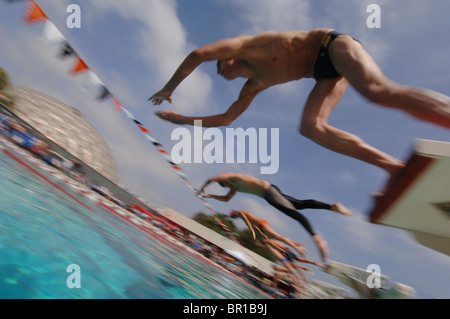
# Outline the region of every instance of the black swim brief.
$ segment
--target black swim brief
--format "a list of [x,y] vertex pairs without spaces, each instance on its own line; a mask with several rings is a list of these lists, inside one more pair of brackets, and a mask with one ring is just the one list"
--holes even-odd
[[318,56],[315,63],[314,70],[313,79],[319,80],[325,78],[335,78],[341,76],[334,67],[329,54],[328,50],[331,43],[334,39],[343,34],[335,31],[330,31],[324,38],[321,44]]
[[280,251],[283,256],[284,257],[280,260],[283,261],[287,262],[291,262],[295,261],[296,257],[296,255],[289,250],[285,251]]

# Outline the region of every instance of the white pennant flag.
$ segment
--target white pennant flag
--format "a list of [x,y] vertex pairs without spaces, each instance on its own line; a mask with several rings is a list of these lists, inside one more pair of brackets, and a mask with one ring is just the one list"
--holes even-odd
[[86,73],[80,76],[81,80],[79,81],[81,82],[80,87],[84,90],[90,92],[91,92],[96,95],[97,98],[101,90],[104,86],[103,82],[100,79],[93,71],[89,70]]
[[45,23],[42,33],[42,35],[41,39],[45,42],[49,44],[58,44],[62,43],[66,40],[62,33],[61,33],[51,21],[47,20]]

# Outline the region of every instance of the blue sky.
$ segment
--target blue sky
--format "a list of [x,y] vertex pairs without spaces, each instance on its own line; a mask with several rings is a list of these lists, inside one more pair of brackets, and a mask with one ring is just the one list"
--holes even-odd
[[[295,0],[204,0],[60,1],[38,0],[38,4],[115,97],[142,122],[168,151],[176,142],[169,138],[177,126],[160,120],[153,111],[171,109],[185,115],[209,115],[221,113],[236,99],[244,80],[238,79],[230,82],[216,75],[215,63],[205,63],[180,85],[173,95],[173,104],[164,103],[157,108],[147,101],[149,96],[161,89],[187,54],[195,48],[222,38],[271,30],[278,31],[327,27],[349,34],[361,41],[389,78],[403,84],[428,88],[449,95],[450,63],[447,58],[450,50],[449,20],[450,2],[443,0],[422,1],[418,0],[378,1],[342,0],[317,1]],[[341,202],[354,212],[354,217],[348,218],[328,212],[303,211],[314,226],[329,243],[330,259],[364,268],[371,264],[379,264],[382,272],[396,281],[415,287],[420,297],[428,298],[441,297],[450,298],[450,258],[419,245],[408,232],[368,223],[367,218],[373,204],[370,194],[383,186],[387,176],[378,168],[320,147],[298,133],[299,122],[304,102],[315,81],[306,79],[270,88],[259,95],[245,113],[233,123],[233,127],[279,128],[280,169],[275,175],[259,175],[260,164],[180,164],[194,186],[199,186],[209,177],[226,171],[245,172],[268,180],[292,196],[305,199],[312,198],[327,202]],[[78,109],[101,133],[112,150],[119,170],[121,184],[158,206],[168,205],[189,217],[205,208],[124,113],[115,112],[112,101],[97,102],[93,95],[81,88],[82,76],[73,77],[67,74],[74,61],[57,59],[58,47],[46,44],[40,38],[43,24],[27,26],[21,22],[26,6],[26,1],[13,4],[0,3],[0,65],[9,72],[14,83],[45,92]],[[350,88],[331,116],[330,123],[338,128],[354,133],[370,144],[398,158],[407,160],[415,138],[449,141],[449,131],[418,121],[403,113],[372,105]],[[313,259],[320,257],[306,231],[260,199],[239,193],[230,203],[210,202],[216,211],[227,212],[231,209],[247,209],[268,220],[277,231],[305,244]],[[69,29],[66,25],[66,8],[71,2],[81,6],[81,29]],[[381,29],[368,29],[366,7],[373,2],[381,6]],[[316,278],[337,284],[333,277],[316,271]]]

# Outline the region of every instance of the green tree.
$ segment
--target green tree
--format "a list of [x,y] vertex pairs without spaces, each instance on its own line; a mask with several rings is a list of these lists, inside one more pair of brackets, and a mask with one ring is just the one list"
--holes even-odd
[[[213,216],[206,214],[203,212],[199,212],[194,215],[193,219],[206,227],[207,227],[223,235],[226,233]],[[238,230],[231,219],[230,219],[228,215],[219,213],[217,215],[224,224],[229,228],[230,228],[233,233],[237,231]]]
[[[265,247],[258,246],[253,238],[251,231],[248,229],[242,230],[238,229],[231,218],[227,215],[218,213],[217,215],[221,220],[232,232],[241,245],[254,252],[274,262],[276,259],[269,249]],[[202,212],[199,212],[194,215],[193,219],[201,224],[206,227],[222,235],[227,236],[227,232],[223,230],[214,217],[210,215],[206,214]],[[257,239],[259,239],[261,235],[258,232]]]
[[2,90],[8,86],[9,82],[9,76],[7,72],[1,67],[0,68],[0,90]]
[[265,258],[272,261],[276,261],[276,257],[273,255],[269,249],[263,246],[257,245],[257,242],[260,242],[260,239],[262,239],[262,235],[259,234],[259,232],[256,232],[256,237],[257,241],[256,242],[253,238],[252,232],[248,229],[243,229],[245,230],[240,230],[237,235],[237,239],[241,245],[248,249]]

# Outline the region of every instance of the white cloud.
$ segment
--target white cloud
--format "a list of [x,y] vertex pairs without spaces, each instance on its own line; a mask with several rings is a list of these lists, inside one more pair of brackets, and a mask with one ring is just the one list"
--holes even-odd
[[[95,7],[95,13],[101,15],[111,10],[120,13],[126,20],[135,20],[136,29],[134,34],[140,47],[136,49],[140,54],[144,63],[149,67],[149,79],[152,85],[157,85],[161,88],[170,78],[178,66],[187,55],[193,45],[187,42],[187,35],[177,15],[177,6],[174,0],[162,1],[145,1],[133,0],[127,1],[109,0],[107,1],[95,1],[91,3]],[[207,74],[199,70],[195,70],[186,80],[182,82],[173,95],[174,104],[172,107],[177,110],[182,110],[193,104],[198,109],[207,106],[206,100],[211,89],[212,81]]]
[[346,185],[347,186],[352,186],[356,185],[359,180],[358,176],[357,176],[351,172],[347,171],[342,171],[336,176],[338,181]]
[[302,0],[279,0],[275,1],[269,0],[249,0],[245,1],[233,0],[232,2],[236,7],[237,16],[240,20],[238,24],[234,24],[236,29],[241,28],[243,24],[245,26],[239,32],[253,34],[269,30],[280,31],[303,29],[309,28],[311,24],[310,5],[310,1]]

